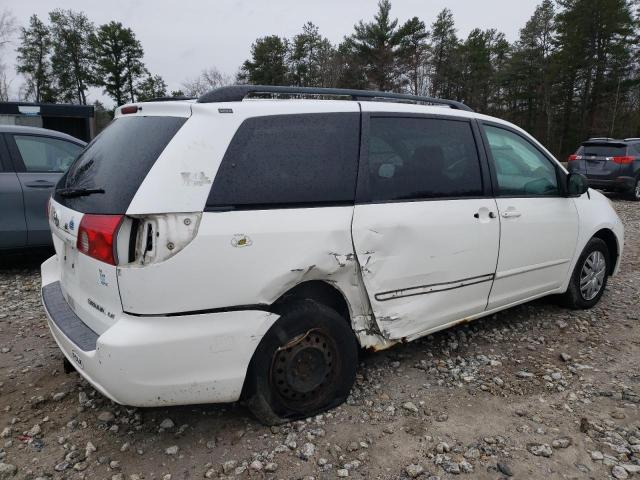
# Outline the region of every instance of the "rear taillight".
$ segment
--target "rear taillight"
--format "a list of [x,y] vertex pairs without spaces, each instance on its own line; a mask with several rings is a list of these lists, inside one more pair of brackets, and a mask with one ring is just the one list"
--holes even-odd
[[576,154],[573,154],[568,157],[568,161],[573,161],[580,160],[582,157]]
[[616,156],[612,157],[613,162],[619,164],[631,164],[635,159],[635,157],[631,156]]
[[123,217],[122,215],[95,215],[85,214],[82,218],[78,230],[77,243],[77,247],[79,251],[91,257],[112,265],[116,265],[115,244],[117,232]]

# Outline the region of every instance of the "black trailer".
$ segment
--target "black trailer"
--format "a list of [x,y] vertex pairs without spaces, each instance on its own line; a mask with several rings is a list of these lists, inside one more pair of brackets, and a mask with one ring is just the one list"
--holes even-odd
[[0,124],[19,125],[39,127],[63,132],[85,141],[89,142],[95,134],[95,117],[94,106],[86,105],[18,102],[0,102]]

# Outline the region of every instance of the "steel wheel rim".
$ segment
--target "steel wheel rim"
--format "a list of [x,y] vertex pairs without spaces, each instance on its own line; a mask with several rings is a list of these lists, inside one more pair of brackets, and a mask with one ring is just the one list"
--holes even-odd
[[638,199],[640,199],[640,180],[636,182],[635,191],[635,197]]
[[314,402],[321,398],[325,391],[332,383],[337,373],[337,353],[332,341],[324,332],[318,329],[313,329],[297,337],[276,351],[270,373],[271,382],[280,397],[301,407]]
[[601,251],[597,250],[590,253],[583,263],[580,276],[580,292],[585,301],[589,301],[593,299],[599,294],[603,287],[606,274],[606,262],[604,254]]

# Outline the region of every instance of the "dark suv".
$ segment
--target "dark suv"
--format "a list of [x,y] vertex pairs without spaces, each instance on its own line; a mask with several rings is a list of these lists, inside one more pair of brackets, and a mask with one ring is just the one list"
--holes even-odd
[[610,138],[591,138],[580,146],[576,153],[568,157],[568,171],[584,174],[588,179],[591,187],[612,191],[622,192],[628,195],[631,200],[640,201],[640,138],[629,138],[622,140],[618,140]]

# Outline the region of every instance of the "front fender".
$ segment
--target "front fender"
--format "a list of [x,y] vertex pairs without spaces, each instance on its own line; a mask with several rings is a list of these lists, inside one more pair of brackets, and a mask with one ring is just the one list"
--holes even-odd
[[600,230],[608,230],[613,233],[617,243],[618,257],[613,273],[614,276],[619,271],[624,245],[624,226],[608,198],[598,191],[589,188],[589,192],[582,195],[583,196],[574,199],[579,219],[579,233],[576,248],[569,275],[564,286],[568,286],[569,281],[575,267],[577,261],[589,240],[595,236]]

